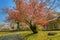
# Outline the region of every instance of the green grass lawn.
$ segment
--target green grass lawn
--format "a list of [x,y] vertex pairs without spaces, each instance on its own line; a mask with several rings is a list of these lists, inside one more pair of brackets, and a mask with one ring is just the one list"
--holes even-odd
[[[0,37],[3,36],[13,34],[19,34],[20,36],[26,40],[60,40],[60,31],[39,31],[37,34],[32,34],[32,32],[28,31],[23,31],[21,32],[0,32]],[[57,34],[53,36],[48,36],[48,33],[50,32],[56,32]]]

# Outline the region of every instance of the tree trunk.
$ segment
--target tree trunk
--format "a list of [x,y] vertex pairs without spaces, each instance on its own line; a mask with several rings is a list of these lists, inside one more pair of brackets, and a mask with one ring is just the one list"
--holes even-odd
[[30,28],[34,34],[38,33],[36,26],[37,25],[34,25],[30,24]]
[[19,22],[17,22],[17,31],[21,30],[20,29],[19,26]]

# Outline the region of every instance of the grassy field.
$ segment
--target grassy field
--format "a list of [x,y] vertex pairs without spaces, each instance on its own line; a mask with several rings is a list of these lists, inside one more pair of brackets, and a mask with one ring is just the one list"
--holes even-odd
[[[28,40],[60,40],[60,31],[39,31],[37,34],[32,34],[32,32],[28,31],[23,31],[25,32],[21,31],[23,32],[0,32],[0,37],[7,35],[14,34],[19,34],[23,39]],[[49,32],[53,32],[58,33],[56,35],[52,36],[48,36],[48,34]]]

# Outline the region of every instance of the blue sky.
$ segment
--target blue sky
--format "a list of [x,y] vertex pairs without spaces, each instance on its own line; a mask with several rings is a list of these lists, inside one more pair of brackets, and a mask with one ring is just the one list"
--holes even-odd
[[3,19],[4,20],[7,16],[7,14],[4,14],[6,13],[2,10],[1,9],[5,7],[8,8],[10,8],[14,6],[14,4],[12,0],[0,0],[0,24],[4,23]]
[[[10,9],[14,6],[16,5],[14,4],[13,0],[0,0],[0,24],[3,24],[5,22],[3,21],[8,15],[2,10],[1,9],[5,7],[7,8],[11,8]],[[60,12],[60,9],[58,8],[57,7],[57,11]]]

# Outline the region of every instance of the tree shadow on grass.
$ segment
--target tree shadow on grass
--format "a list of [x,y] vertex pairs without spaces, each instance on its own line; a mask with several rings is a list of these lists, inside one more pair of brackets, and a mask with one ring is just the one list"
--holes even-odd
[[31,36],[32,36],[36,34],[33,33],[29,34],[25,36],[24,37],[23,39],[25,40],[29,38]]

